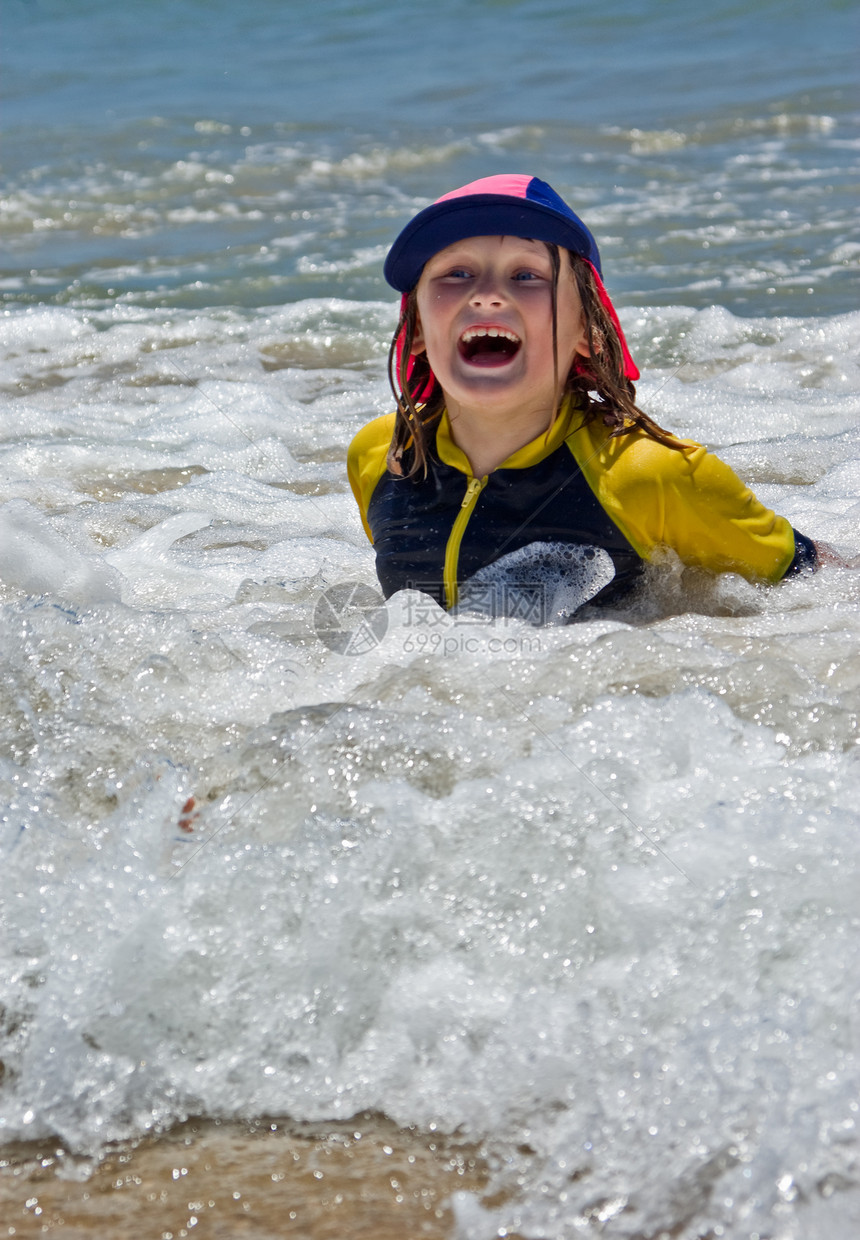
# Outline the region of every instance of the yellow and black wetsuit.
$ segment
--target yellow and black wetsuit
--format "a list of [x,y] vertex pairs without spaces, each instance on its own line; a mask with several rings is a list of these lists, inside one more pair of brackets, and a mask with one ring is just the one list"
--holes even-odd
[[611,593],[630,583],[658,547],[670,547],[688,565],[775,582],[790,572],[815,565],[815,544],[793,530],[789,522],[763,506],[727,465],[694,442],[676,451],[638,431],[614,439],[599,420],[583,425],[581,412],[569,402],[548,432],[516,451],[487,477],[473,477],[467,457],[453,441],[446,412],[438,421],[427,476],[399,477],[386,466],[395,415],[378,418],[358,432],[348,452],[349,479],[377,557],[377,573],[386,598],[403,587],[424,590],[448,608],[456,606],[462,584],[487,567],[530,545],[598,548],[610,556]]

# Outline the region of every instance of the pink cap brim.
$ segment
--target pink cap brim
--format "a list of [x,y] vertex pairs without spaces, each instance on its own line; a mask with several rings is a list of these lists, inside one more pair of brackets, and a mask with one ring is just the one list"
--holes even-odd
[[640,372],[632,358],[616,311],[606,290],[601,277],[593,264],[589,262],[594,276],[600,299],[614,326],[621,346],[624,362],[624,369],[625,377],[632,381],[639,380]]

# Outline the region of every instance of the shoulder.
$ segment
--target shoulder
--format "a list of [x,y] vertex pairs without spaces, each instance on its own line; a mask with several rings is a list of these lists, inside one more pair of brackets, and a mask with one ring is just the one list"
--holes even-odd
[[354,437],[350,444],[348,451],[348,462],[358,464],[367,454],[377,452],[383,447],[387,455],[388,448],[391,442],[395,423],[395,413],[390,413],[379,417],[364,426]]
[[610,475],[614,487],[618,489],[630,488],[636,490],[647,487],[656,488],[668,500],[669,494],[674,494],[679,502],[706,503],[735,507],[745,504],[753,494],[731,467],[701,444],[687,440],[679,441],[679,448],[673,448],[654,439],[642,431],[613,440],[609,452],[612,469]]
[[350,482],[361,505],[365,508],[373,489],[387,467],[387,459],[395,422],[394,413],[377,418],[367,424],[355,435],[348,449],[347,462]]
[[637,429],[616,437],[599,419],[575,429],[567,438],[568,447],[582,470],[594,482],[611,479],[611,488],[616,490],[629,486],[661,484],[693,477],[707,462],[716,461],[699,443],[679,439],[677,448],[668,445]]

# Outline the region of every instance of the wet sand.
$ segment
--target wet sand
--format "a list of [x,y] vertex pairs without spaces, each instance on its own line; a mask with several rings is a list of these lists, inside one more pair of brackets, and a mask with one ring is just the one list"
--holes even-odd
[[164,1135],[110,1147],[98,1163],[76,1160],[50,1141],[8,1145],[0,1151],[0,1237],[56,1237],[67,1240],[181,1240],[190,1237],[212,1240],[336,1240],[450,1240],[454,1219],[446,1201],[459,1190],[482,1192],[489,1175],[479,1148],[431,1133],[399,1129],[384,1117],[366,1114],[341,1124],[295,1125],[273,1120],[249,1124],[190,1121]]

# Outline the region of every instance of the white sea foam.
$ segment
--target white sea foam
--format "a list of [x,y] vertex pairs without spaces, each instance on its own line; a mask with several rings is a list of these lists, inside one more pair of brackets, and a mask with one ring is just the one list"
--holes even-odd
[[[488,1213],[467,1197],[456,1203],[460,1236],[480,1240],[489,1228],[562,1238],[597,1223],[617,1237],[744,1227],[800,1240],[821,1217],[835,1240],[854,1235],[844,1186],[857,1178],[857,689],[860,679],[858,572],[834,566],[773,588],[686,571],[668,555],[625,609],[559,629],[445,614],[419,594],[394,598],[380,643],[349,659],[316,639],[313,616],[323,589],[342,580],[374,585],[373,560],[343,476],[344,448],[357,426],[389,406],[383,370],[391,306],[322,300],[259,312],[23,311],[2,320],[2,380],[13,396],[3,449],[2,765],[4,1100],[0,1131],[10,1137],[52,1133],[82,1152],[191,1114],[329,1118],[377,1108],[402,1123],[462,1129],[488,1141],[511,1202]],[[858,554],[857,336],[860,318],[741,320],[722,310],[658,308],[623,314],[635,352],[646,365],[640,395],[659,419],[720,449],[798,528]]]

